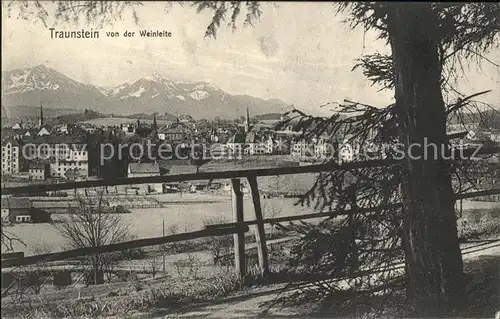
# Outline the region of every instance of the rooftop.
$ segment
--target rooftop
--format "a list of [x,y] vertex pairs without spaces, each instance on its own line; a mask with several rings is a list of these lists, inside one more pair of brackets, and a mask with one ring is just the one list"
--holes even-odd
[[157,173],[158,175],[160,172],[159,165],[156,163],[130,163],[128,168],[130,173],[135,174]]
[[27,143],[40,144],[85,144],[85,136],[66,135],[46,135],[44,136],[37,136],[27,137],[23,138],[23,142]]
[[1,201],[1,208],[17,209],[26,208],[30,208],[31,204],[29,198],[8,197],[3,198],[2,196]]
[[40,162],[31,162],[33,163],[29,163],[29,169],[43,169],[47,167],[45,166],[49,164],[48,163]]

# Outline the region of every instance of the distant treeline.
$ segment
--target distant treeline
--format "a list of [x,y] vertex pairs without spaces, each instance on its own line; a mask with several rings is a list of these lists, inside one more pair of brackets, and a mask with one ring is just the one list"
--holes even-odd
[[453,115],[450,120],[451,124],[461,124],[459,123],[468,124],[479,123],[480,127],[485,128],[493,128],[500,129],[500,110],[495,110],[491,109],[481,112],[466,113],[462,113],[459,115]]
[[254,119],[259,120],[280,120],[283,114],[281,113],[265,113],[267,114],[256,115],[255,114]]
[[[154,113],[149,114],[145,113],[134,113],[136,114],[128,115],[111,114],[110,116],[115,117],[123,118],[138,119],[153,120],[154,116]],[[165,113],[162,115],[157,114],[156,117],[157,120],[172,121],[173,121],[177,118],[176,116],[169,113]]]
[[84,109],[86,110],[82,113],[68,114],[58,116],[49,120],[50,124],[55,125],[63,124],[80,122],[94,119],[99,118],[107,116],[103,114],[90,109]]

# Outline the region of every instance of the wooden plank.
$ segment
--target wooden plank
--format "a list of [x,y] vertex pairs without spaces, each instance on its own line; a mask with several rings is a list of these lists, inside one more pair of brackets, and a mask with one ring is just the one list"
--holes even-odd
[[448,133],[447,138],[451,140],[452,139],[461,138],[459,139],[464,138],[466,137],[469,132],[468,131],[464,131],[462,132],[455,133],[449,134]]
[[[263,224],[274,224],[282,222],[301,220],[317,218],[325,217],[340,216],[349,215],[355,211],[350,210],[346,210],[342,212],[334,211],[329,211],[318,213],[307,214],[291,216],[287,216],[274,218],[261,219]],[[361,214],[368,213],[372,213],[379,212],[386,209],[391,209],[398,208],[402,206],[402,204],[394,204],[388,206],[369,208],[358,208],[356,212]],[[207,225],[206,228],[233,227],[239,225],[236,223],[224,223],[226,224],[211,225]],[[240,224],[247,226],[256,225],[260,222],[257,220],[252,220],[250,221],[245,221]]]
[[163,237],[148,238],[107,245],[96,247],[81,248],[77,249],[54,253],[30,256],[22,258],[2,260],[1,265],[2,268],[24,265],[28,265],[50,261],[55,261],[96,254],[101,253],[107,253],[129,249],[150,246],[159,245],[167,243],[182,241],[205,237],[229,235],[242,231],[248,231],[248,226],[238,226],[236,227],[230,227],[214,229],[205,229],[197,231],[171,235]]
[[1,257],[2,260],[10,259],[14,259],[23,258],[24,256],[24,252],[7,252],[2,254]]
[[[340,216],[348,215],[355,212],[352,210],[346,210],[341,212],[335,211],[327,211],[319,213],[315,213],[291,216],[262,219],[263,224],[274,224],[282,222],[301,220],[325,217]],[[500,188],[496,188],[494,189],[470,192],[455,195],[456,200],[483,196],[500,194]],[[390,205],[366,208],[358,208],[357,213],[361,214],[381,212],[382,210],[391,209],[402,207],[402,203],[398,203]],[[238,225],[237,223],[224,223],[226,224],[211,225],[207,225],[206,228],[230,227],[234,227]],[[259,222],[256,220],[252,220],[250,221],[245,221],[240,224],[247,226],[255,225]]]
[[[233,234],[234,242],[234,250],[235,268],[240,278],[244,278],[246,275],[245,248],[245,234],[242,230],[237,233]],[[241,185],[239,179],[232,179],[232,200],[233,220],[236,225],[238,225],[244,222],[243,199],[243,194],[241,190]]]
[[455,197],[457,200],[460,199],[465,199],[478,197],[483,196],[496,195],[500,194],[500,188],[493,188],[493,189],[477,191],[473,192],[469,192],[460,194],[456,194]]
[[256,176],[251,176],[253,177],[248,177],[254,208],[256,220],[256,230],[255,234],[257,246],[259,264],[262,276],[267,276],[269,272],[268,254],[265,235],[263,219],[262,209],[260,201],[260,196]]
[[112,185],[130,185],[150,183],[167,183],[198,180],[231,179],[236,178],[245,178],[249,176],[266,176],[311,173],[318,173],[323,171],[344,170],[372,167],[389,166],[399,163],[401,161],[384,159],[382,160],[374,160],[359,162],[353,162],[345,163],[340,165],[333,161],[329,163],[313,165],[289,167],[254,169],[239,170],[218,172],[204,172],[189,174],[170,175],[128,178],[121,178],[101,180],[93,180],[53,184],[49,184],[2,188],[2,195],[17,194],[26,194],[79,188],[100,187]]

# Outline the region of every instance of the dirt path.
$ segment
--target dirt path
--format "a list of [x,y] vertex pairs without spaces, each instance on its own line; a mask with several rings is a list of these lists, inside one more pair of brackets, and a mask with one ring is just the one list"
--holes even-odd
[[[238,318],[261,317],[265,316],[272,317],[310,317],[310,309],[304,308],[272,308],[269,312],[263,311],[267,308],[261,306],[266,302],[271,301],[278,296],[284,285],[273,285],[271,286],[254,288],[247,291],[219,301],[217,304],[203,304],[190,306],[188,310],[177,312],[175,314],[169,313],[165,310],[159,309],[153,313],[148,315],[149,318]],[[466,263],[484,256],[500,256],[500,242],[494,242],[485,244],[480,246],[463,249],[463,258]]]

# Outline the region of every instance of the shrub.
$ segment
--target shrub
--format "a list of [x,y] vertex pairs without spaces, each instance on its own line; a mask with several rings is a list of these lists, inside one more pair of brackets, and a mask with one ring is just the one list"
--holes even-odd
[[[207,238],[208,249],[209,249],[212,256],[214,265],[218,265],[222,257],[231,253],[233,242],[233,235],[225,235],[223,236],[219,236],[215,237]],[[226,218],[222,216],[217,216],[219,217],[209,218],[203,221],[204,226],[228,223],[229,222]]]

